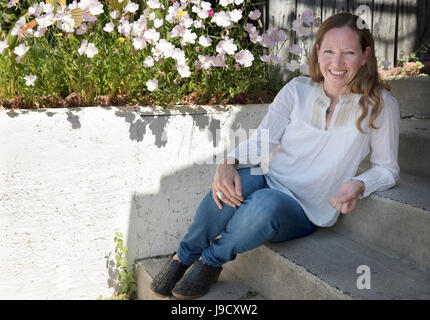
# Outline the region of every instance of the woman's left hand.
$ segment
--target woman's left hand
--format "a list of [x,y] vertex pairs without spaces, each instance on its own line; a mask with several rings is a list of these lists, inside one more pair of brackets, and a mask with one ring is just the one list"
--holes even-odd
[[341,213],[346,214],[351,212],[355,209],[358,198],[360,194],[364,192],[365,186],[363,182],[359,180],[352,180],[343,184],[339,189],[335,195],[331,197],[330,202],[331,206]]

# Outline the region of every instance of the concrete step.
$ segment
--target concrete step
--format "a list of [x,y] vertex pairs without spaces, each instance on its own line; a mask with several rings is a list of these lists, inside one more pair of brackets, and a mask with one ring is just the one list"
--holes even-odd
[[430,119],[430,108],[428,108],[430,97],[430,76],[425,77],[405,77],[395,80],[389,81],[391,88],[391,93],[397,100],[399,104],[401,112],[406,115]]
[[430,177],[430,119],[424,120],[412,118],[407,119],[401,119],[400,124],[399,151],[399,165],[402,172]]
[[[430,299],[430,273],[416,268],[415,266],[396,259],[325,228],[321,228],[312,234],[306,237],[276,244],[267,244],[237,256],[235,260],[224,265],[240,278],[250,284],[268,299],[388,299]],[[363,271],[357,272],[358,267],[363,265],[368,266],[370,270],[370,289],[359,289],[357,283],[362,283],[359,277],[363,277]]]
[[[430,119],[420,119],[410,118],[408,119],[401,119],[400,124],[399,149],[398,156],[398,160],[401,172],[418,175],[419,176],[425,176],[430,177]],[[366,169],[370,168],[370,153],[360,165],[361,169]]]
[[[209,293],[195,300],[265,300],[264,296],[253,290],[245,283],[234,275],[231,271],[224,268],[217,282],[213,284]],[[142,259],[136,261],[135,268],[137,275],[138,290],[137,295],[139,300],[158,300],[177,299],[173,297],[163,299],[153,294],[149,287],[152,280],[162,267],[168,260],[170,256],[160,256]]]
[[385,191],[372,193],[368,198],[359,200],[356,208],[352,213],[340,216],[338,222],[330,230],[382,251],[387,254],[397,258],[411,261],[419,267],[430,271],[430,178],[401,174],[398,185]]

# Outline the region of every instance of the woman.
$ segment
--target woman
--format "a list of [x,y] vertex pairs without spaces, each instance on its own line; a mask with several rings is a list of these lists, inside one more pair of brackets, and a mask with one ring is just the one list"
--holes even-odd
[[[321,26],[317,34],[310,63],[310,77],[298,77],[286,84],[270,105],[268,112],[253,136],[238,146],[217,168],[211,191],[201,202],[188,232],[181,242],[177,251],[152,282],[151,288],[157,295],[166,297],[172,294],[177,298],[190,299],[204,295],[218,278],[223,264],[235,258],[237,254],[258,247],[267,241],[276,242],[285,241],[309,235],[319,227],[333,226],[341,213],[346,214],[354,210],[358,199],[366,197],[374,191],[387,189],[395,185],[399,177],[399,169],[397,161],[400,117],[398,103],[382,86],[379,80],[373,40],[369,30],[357,28],[357,16],[347,13],[339,13],[328,18]],[[372,168],[355,177],[358,166],[370,151]],[[269,143],[262,143],[262,133],[267,133]],[[256,164],[264,174],[253,174]],[[238,164],[248,166],[237,170]]]

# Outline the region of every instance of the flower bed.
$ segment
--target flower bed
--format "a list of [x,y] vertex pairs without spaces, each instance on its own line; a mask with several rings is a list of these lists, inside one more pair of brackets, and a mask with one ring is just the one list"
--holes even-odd
[[[150,0],[137,3],[130,1],[109,0],[101,2],[94,0],[83,0],[66,5],[66,0],[41,2],[30,0],[10,0],[5,13],[16,13],[16,19],[5,29],[0,31],[0,103],[5,108],[71,107],[91,105],[151,105],[257,103],[269,102],[284,84],[278,77],[279,59],[274,52],[274,47],[284,44],[287,40],[286,29],[263,30],[259,4],[249,0],[202,1],[198,0]],[[291,45],[288,80],[296,76],[307,73],[307,66],[301,62],[307,53],[293,44],[300,38],[305,39],[309,36],[314,19],[310,11],[305,11],[293,24],[292,30],[296,32],[294,39],[288,39]]]

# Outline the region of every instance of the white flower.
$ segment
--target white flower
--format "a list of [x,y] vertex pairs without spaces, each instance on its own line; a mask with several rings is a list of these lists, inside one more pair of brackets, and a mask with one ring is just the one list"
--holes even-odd
[[125,20],[123,21],[121,21],[121,23],[118,27],[118,32],[125,35],[129,35],[131,31],[132,27],[132,25],[128,22],[130,21]]
[[257,9],[255,10],[250,12],[249,17],[252,20],[256,20],[261,16],[261,12]]
[[261,42],[261,38],[262,39],[258,32],[254,32],[249,34],[250,40],[253,43]]
[[53,13],[54,9],[54,8],[50,3],[46,4],[42,2],[41,7],[42,5],[42,11],[47,14],[49,14]]
[[14,53],[20,57],[24,56],[30,48],[31,47],[28,47],[21,43],[19,46],[15,47],[14,52]]
[[136,50],[141,50],[145,48],[146,46],[146,40],[143,38],[134,38],[133,41],[133,45]]
[[95,16],[103,13],[104,12],[102,4],[96,0],[92,0],[92,1],[89,6],[89,10],[90,14]]
[[219,3],[223,6],[225,7],[234,2],[234,0],[220,0]]
[[286,40],[287,36],[284,30],[280,29],[276,30],[274,30],[271,32],[271,36],[274,41],[278,42],[282,42]]
[[159,0],[148,0],[147,3],[148,7],[152,9],[156,9],[160,8],[160,4]]
[[[385,60],[381,62],[382,67],[383,65],[384,70],[387,70],[388,68],[391,64],[391,62],[387,59],[385,59]],[[0,52],[1,54],[1,50]]]
[[187,44],[187,43],[191,43],[194,44],[197,37],[196,33],[193,33],[191,30],[187,29],[183,32],[182,36],[181,45],[183,46]]
[[202,21],[200,20],[195,20],[193,24],[194,28],[199,29],[199,28],[203,28],[204,26]]
[[214,66],[214,63],[212,58],[208,56],[198,55],[198,56],[200,67],[206,70]]
[[207,11],[211,9],[211,4],[210,2],[202,1],[200,3],[201,8]]
[[226,65],[226,57],[224,53],[220,53],[215,57],[212,58],[214,63],[215,67],[225,67]]
[[292,72],[297,71],[295,70],[299,69],[300,65],[297,60],[292,59],[289,63],[286,64],[288,70]]
[[37,78],[37,76],[33,75],[28,75],[23,78],[27,81],[26,82],[25,84],[28,86],[33,86],[35,85],[35,81]]
[[213,19],[212,17],[211,22],[213,22],[217,24],[217,26],[227,28],[225,27],[229,27],[231,24],[230,14],[227,12],[222,11],[214,14]]
[[314,16],[312,15],[311,11],[307,10],[305,10],[302,15],[301,17],[303,21],[306,25],[310,26],[311,24],[314,20]]
[[38,23],[38,28],[46,28],[50,26],[54,23],[54,19],[53,21],[54,16],[53,13],[49,13],[51,14],[48,14],[41,16],[37,18],[36,19],[37,25]]
[[269,64],[279,64],[281,63],[280,59],[276,56],[272,54],[268,55],[264,55],[259,58],[264,62],[268,63]]
[[159,32],[158,32],[154,29],[149,29],[144,32],[144,37],[148,40],[153,41],[155,42],[159,40],[160,36]]
[[8,4],[7,8],[10,8],[16,5],[20,0],[10,0]]
[[119,15],[119,11],[117,10],[115,10],[110,13],[110,17],[113,19],[117,19]]
[[250,67],[251,66],[253,61],[254,61],[254,57],[250,51],[248,50],[242,50],[235,54],[235,60],[240,64],[246,67]]
[[300,55],[303,51],[303,49],[298,45],[292,45],[294,46],[290,46],[288,49],[289,52],[295,55]]
[[157,17],[154,21],[154,28],[158,28],[162,26],[164,22],[162,19],[158,19]]
[[230,13],[230,17],[231,21],[236,22],[238,22],[242,17],[242,10],[236,9],[233,10],[228,13]]
[[238,5],[242,4],[244,0],[236,0],[233,2],[237,5]]
[[164,57],[167,58],[172,57],[173,54],[175,50],[175,46],[171,43],[169,42],[165,39],[161,39],[156,45],[156,48],[161,51]]
[[210,38],[211,37],[206,37],[202,35],[202,36],[199,37],[199,44],[203,46],[203,47],[207,47],[211,46],[211,42],[212,42]]
[[149,68],[154,66],[154,60],[151,56],[147,56],[149,57],[146,57],[143,63],[144,67]]
[[217,52],[222,54],[224,52],[230,55],[232,55],[236,52],[237,48],[237,46],[233,43],[233,39],[232,39],[226,38],[228,39],[222,40],[217,44],[216,49]]
[[264,33],[261,37],[261,38],[259,42],[263,47],[269,48],[273,48],[275,46],[275,42],[270,36],[268,33]]
[[25,17],[21,17],[16,23],[14,27],[11,32],[12,35],[17,35],[20,31],[23,26],[24,26],[26,22]]
[[82,23],[76,31],[76,34],[81,35],[86,33],[88,29],[87,24],[83,23]]
[[186,63],[185,52],[182,50],[178,48],[175,48],[173,55],[172,53],[172,58],[176,60],[178,64],[184,64]]
[[8,44],[7,38],[6,38],[2,41],[0,41],[0,54],[2,54],[5,49],[9,47]]
[[86,54],[88,58],[93,58],[98,52],[98,50],[93,43],[89,43],[85,51]]
[[138,10],[139,6],[138,4],[131,2],[129,2],[124,9],[125,12],[135,13]]
[[305,75],[309,75],[310,73],[309,69],[309,65],[308,64],[304,64],[300,66],[300,72]]
[[257,32],[257,31],[256,27],[252,24],[251,23],[247,23],[244,27],[244,30],[248,32],[249,33],[253,33]]
[[87,40],[84,39],[81,44],[81,46],[78,50],[78,53],[81,55],[86,54],[88,58],[93,58],[98,52],[98,50],[93,43],[88,43]]
[[187,64],[178,64],[177,67],[177,69],[182,78],[186,77],[190,77],[191,74],[190,69]]
[[311,31],[311,29],[307,27],[305,27],[301,25],[298,27],[297,34],[300,37],[305,37],[310,35]]
[[85,52],[87,46],[87,42],[88,43],[86,39],[84,39],[81,44],[81,46],[78,50],[78,53],[81,55],[83,55]]
[[158,89],[158,80],[154,78],[155,79],[149,80],[147,81],[146,84],[148,90],[152,92]]
[[109,33],[113,31],[114,30],[114,26],[115,26],[112,22],[108,22],[110,23],[107,23],[103,29],[105,31]]

